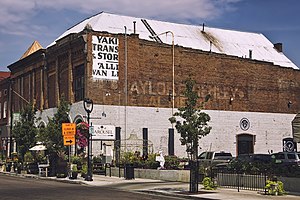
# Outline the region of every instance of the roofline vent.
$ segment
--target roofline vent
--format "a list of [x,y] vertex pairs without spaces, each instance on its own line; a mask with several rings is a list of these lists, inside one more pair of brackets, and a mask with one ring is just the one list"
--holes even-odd
[[134,34],[136,34],[136,21],[133,21]]
[[204,32],[205,28],[205,24],[203,22],[202,27],[202,32]]
[[281,43],[276,43],[275,45],[274,43],[274,48],[279,52],[283,52],[283,44]]

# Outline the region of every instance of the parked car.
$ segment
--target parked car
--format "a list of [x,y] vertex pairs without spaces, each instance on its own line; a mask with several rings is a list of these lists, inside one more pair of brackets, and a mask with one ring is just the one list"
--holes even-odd
[[207,152],[202,152],[198,157],[199,164],[204,167],[213,167],[219,164],[228,163],[233,158],[231,153],[222,151],[221,152],[209,151],[205,151]]
[[272,163],[272,159],[270,154],[241,154],[236,157],[232,159],[229,163],[224,163],[218,164],[214,167],[217,169],[235,170],[249,171],[247,172],[254,171],[261,171],[266,169],[270,167]]
[[300,152],[279,152],[277,153],[273,153],[271,156],[275,163],[276,164],[287,166],[289,166],[300,167]]

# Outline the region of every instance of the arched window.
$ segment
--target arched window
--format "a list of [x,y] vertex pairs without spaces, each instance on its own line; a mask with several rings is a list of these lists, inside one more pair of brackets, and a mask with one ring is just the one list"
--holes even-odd
[[5,119],[7,116],[7,101],[5,101],[3,105],[3,118]]

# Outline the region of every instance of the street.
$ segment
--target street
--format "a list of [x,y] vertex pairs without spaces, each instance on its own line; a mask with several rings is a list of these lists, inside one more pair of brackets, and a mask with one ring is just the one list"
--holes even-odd
[[112,188],[96,186],[91,186],[58,182],[57,181],[45,180],[30,178],[17,177],[0,174],[0,200],[16,200],[20,199],[25,200],[29,199],[32,200],[58,200],[62,199],[83,200],[81,199],[90,200],[95,200],[93,199],[102,200],[110,199],[135,200],[156,200],[161,199],[168,200],[174,199],[182,199],[184,198],[162,196],[158,195],[145,194],[134,192],[125,191]]

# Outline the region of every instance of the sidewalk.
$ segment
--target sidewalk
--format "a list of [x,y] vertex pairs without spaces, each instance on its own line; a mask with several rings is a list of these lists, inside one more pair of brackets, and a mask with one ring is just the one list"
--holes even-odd
[[256,191],[252,191],[242,190],[239,192],[235,189],[218,188],[217,190],[209,191],[201,189],[202,185],[199,184],[199,190],[198,194],[193,194],[189,193],[189,183],[177,182],[170,182],[158,180],[135,178],[137,179],[127,180],[122,177],[112,177],[101,175],[93,175],[93,181],[85,181],[82,177],[78,177],[78,179],[72,180],[68,178],[44,177],[40,177],[36,175],[28,174],[19,174],[4,172],[0,172],[9,175],[21,176],[29,178],[40,178],[38,179],[57,181],[78,184],[82,184],[92,186],[104,186],[116,188],[123,190],[138,192],[157,194],[163,195],[174,196],[179,196],[191,199],[196,199],[198,198],[210,200],[217,200],[221,199],[232,200],[252,200],[271,199],[275,199],[279,200],[283,199],[288,200],[293,200],[300,199],[299,194],[295,195],[274,196],[266,195],[260,193]]

